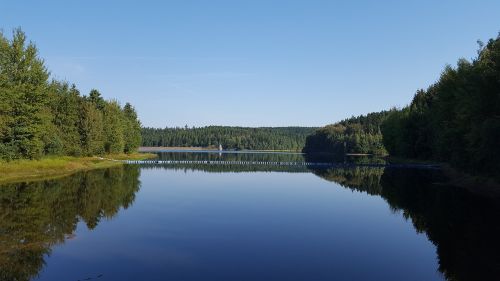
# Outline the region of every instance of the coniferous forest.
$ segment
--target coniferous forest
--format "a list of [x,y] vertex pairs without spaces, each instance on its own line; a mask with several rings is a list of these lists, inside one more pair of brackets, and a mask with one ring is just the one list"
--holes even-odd
[[97,90],[93,90],[87,95],[82,95],[74,84],[49,79],[50,73],[44,64],[44,60],[40,58],[36,46],[27,40],[26,35],[19,29],[15,29],[11,40],[0,33],[0,160],[25,159],[37,159],[43,156],[52,155],[88,156],[109,153],[133,152],[137,149],[141,141],[140,124],[133,106],[128,103],[123,107],[115,100],[105,101]]
[[217,147],[221,144],[224,149],[234,149],[238,150],[242,149],[255,150],[287,150],[300,151],[304,146],[306,137],[315,131],[315,127],[260,127],[256,128],[244,127],[216,126],[198,127],[188,128],[187,126],[184,128],[167,128],[163,129],[149,128],[143,128],[142,133],[142,145],[147,146],[191,147]]
[[390,114],[382,125],[383,141],[386,148],[391,155],[405,157],[447,162],[465,171],[482,174],[500,179],[500,109],[500,35],[491,40],[485,45],[479,41],[478,56],[471,61],[460,59],[455,67],[447,66],[442,73],[438,81],[425,90],[419,90],[409,105]]
[[384,154],[406,158],[448,162],[453,166],[465,171],[500,179],[500,111],[500,35],[494,39],[490,39],[486,45],[479,42],[478,56],[471,61],[460,59],[456,67],[446,66],[437,82],[424,90],[418,90],[410,104],[402,109],[394,109],[352,118],[318,129],[315,133],[307,138],[304,152],[361,153]]

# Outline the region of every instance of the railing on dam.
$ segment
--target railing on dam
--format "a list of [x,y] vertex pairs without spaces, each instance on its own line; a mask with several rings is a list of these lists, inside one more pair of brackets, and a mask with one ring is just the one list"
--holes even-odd
[[211,160],[123,160],[127,164],[142,164],[177,165],[184,165],[188,164],[205,165],[257,165],[264,166],[262,165],[275,166],[291,166],[314,167],[354,167],[358,166],[373,167],[420,168],[439,168],[439,165],[427,164],[417,164],[409,163],[399,164],[383,163],[385,164],[377,163],[360,163],[338,162],[315,162],[271,161],[233,161]]
[[232,161],[210,160],[125,160],[124,162],[128,164],[194,164],[217,165],[263,165],[286,166],[330,166],[335,163],[324,163],[302,162],[286,162],[264,161]]

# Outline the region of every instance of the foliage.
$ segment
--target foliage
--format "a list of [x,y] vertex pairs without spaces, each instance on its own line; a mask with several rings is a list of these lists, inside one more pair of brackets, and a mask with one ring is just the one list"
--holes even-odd
[[82,96],[74,84],[70,86],[67,82],[53,81],[49,82],[49,73],[38,53],[36,46],[32,42],[26,43],[26,35],[19,29],[15,29],[11,41],[0,33],[0,160],[27,159],[36,159],[48,155],[68,155],[72,156],[91,155],[110,153],[132,152],[136,151],[140,143],[140,124],[134,109],[128,102],[123,109],[116,101],[105,101],[97,90],[91,90],[89,97]]
[[308,127],[258,127],[256,128],[244,127],[215,126],[186,128],[167,128],[163,129],[151,128],[142,128],[142,145],[147,146],[191,147],[216,147],[220,144],[226,149],[234,149],[239,150],[243,149],[258,150],[287,150],[300,151],[304,145],[306,137],[313,132],[316,128]]
[[43,151],[43,145],[41,138],[43,124],[41,116],[42,110],[47,100],[47,81],[49,74],[42,61],[38,56],[36,47],[32,42],[26,44],[26,37],[20,29],[15,29],[11,42],[0,34],[0,123],[0,141],[2,145],[2,149],[7,157],[14,157],[18,155],[25,158],[35,158],[40,157]]
[[123,109],[124,119],[124,152],[129,153],[135,151],[140,145],[142,140],[141,135],[141,124],[135,111],[135,110],[130,103],[126,103]]
[[105,138],[104,145],[104,149],[106,153],[118,153],[124,151],[124,137],[123,133],[124,131],[125,119],[119,105],[116,101],[112,101],[104,106],[103,116],[104,132]]
[[323,152],[329,152],[338,155],[342,155],[346,153],[376,154],[382,155],[387,153],[382,143],[382,135],[380,129],[380,125],[389,113],[388,110],[376,113],[372,113],[356,117],[349,118],[334,124],[328,125],[315,131],[312,135],[308,136],[303,151],[308,153]]
[[382,126],[383,140],[385,146],[391,155],[410,158],[426,159],[449,162],[453,165],[466,171],[492,176],[500,180],[500,146],[500,80],[500,37],[491,40],[478,51],[478,57],[470,62],[464,59],[459,60],[456,68],[447,66],[441,75],[440,79],[426,90],[419,90],[410,104],[401,110],[393,111]]

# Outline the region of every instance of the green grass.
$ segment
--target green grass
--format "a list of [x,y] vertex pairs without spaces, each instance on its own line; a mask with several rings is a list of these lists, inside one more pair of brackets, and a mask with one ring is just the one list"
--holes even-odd
[[111,167],[124,164],[121,162],[109,160],[109,159],[120,160],[138,160],[154,158],[157,154],[145,153],[135,153],[131,154],[121,154],[107,155],[103,156],[104,159],[97,157],[74,157],[66,156],[48,157],[38,160],[18,160],[7,162],[0,161],[0,183],[36,180],[58,177],[68,175],[79,171]]

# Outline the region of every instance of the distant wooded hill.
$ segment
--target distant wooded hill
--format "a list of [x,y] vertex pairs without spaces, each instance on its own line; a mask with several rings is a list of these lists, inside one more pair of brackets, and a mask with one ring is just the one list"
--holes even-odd
[[388,110],[376,113],[372,113],[351,118],[320,128],[311,135],[307,137],[303,151],[308,153],[325,152],[329,152],[338,155],[342,155],[345,153],[352,153],[373,154],[382,155],[387,153],[382,142],[382,134],[380,129],[382,122],[386,119],[390,112]]
[[218,147],[220,143],[224,149],[233,149],[240,150],[244,149],[253,150],[288,150],[299,151],[304,147],[306,138],[318,128],[314,127],[255,127],[257,128],[245,127],[215,126],[206,126],[208,127],[190,128],[166,128],[162,129],[156,128],[142,128],[142,146],[149,146],[188,147]]

